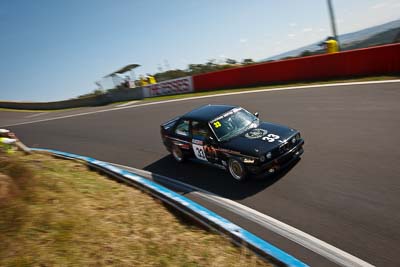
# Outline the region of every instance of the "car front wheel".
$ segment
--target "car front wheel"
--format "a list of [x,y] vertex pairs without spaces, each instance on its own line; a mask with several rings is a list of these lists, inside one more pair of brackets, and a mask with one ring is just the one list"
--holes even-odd
[[233,178],[239,181],[243,181],[245,180],[247,176],[246,171],[242,163],[239,161],[235,159],[229,159],[228,164],[228,168],[230,173]]

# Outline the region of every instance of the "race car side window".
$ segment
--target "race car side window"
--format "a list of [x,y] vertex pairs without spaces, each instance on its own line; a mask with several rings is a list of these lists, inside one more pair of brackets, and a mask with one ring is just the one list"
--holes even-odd
[[178,122],[178,124],[175,129],[175,133],[179,135],[185,136],[189,136],[189,120],[182,120]]
[[191,124],[191,131],[193,139],[203,140],[210,135],[210,131],[209,131],[206,123],[204,123],[196,121],[192,121]]

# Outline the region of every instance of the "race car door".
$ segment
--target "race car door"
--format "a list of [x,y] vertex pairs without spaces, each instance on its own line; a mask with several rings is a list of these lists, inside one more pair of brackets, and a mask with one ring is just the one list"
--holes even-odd
[[207,138],[209,137],[211,133],[208,128],[206,123],[204,123],[196,121],[191,121],[191,134],[192,140],[191,140],[193,151],[194,154],[197,159],[204,161],[208,161],[214,163],[216,162],[216,153],[215,148],[206,142]]
[[177,123],[173,131],[174,131],[174,137],[172,143],[180,148],[185,155],[187,156],[191,156],[191,137],[189,129],[189,124],[190,126],[189,120],[185,119],[180,119]]

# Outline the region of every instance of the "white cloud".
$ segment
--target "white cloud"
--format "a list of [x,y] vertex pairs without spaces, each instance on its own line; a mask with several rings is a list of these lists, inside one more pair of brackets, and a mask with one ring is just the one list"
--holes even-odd
[[296,34],[291,33],[289,34],[288,35],[289,38],[293,38],[296,37]]
[[318,31],[321,32],[325,32],[327,30],[324,28],[319,28]]
[[248,41],[248,39],[242,38],[238,41],[241,43],[247,43]]
[[314,30],[311,28],[303,28],[303,30],[301,31],[306,32],[310,32]]
[[288,24],[290,25],[288,26],[292,27],[296,27],[297,25],[298,24],[293,22]]

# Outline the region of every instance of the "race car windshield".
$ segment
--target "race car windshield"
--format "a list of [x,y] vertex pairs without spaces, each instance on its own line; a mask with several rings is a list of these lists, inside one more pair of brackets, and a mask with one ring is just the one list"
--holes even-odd
[[241,134],[251,127],[257,127],[259,122],[258,118],[252,114],[245,110],[241,108],[236,108],[211,121],[209,124],[220,141],[224,141]]

